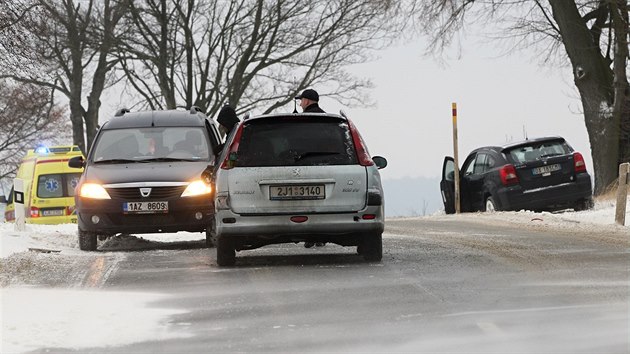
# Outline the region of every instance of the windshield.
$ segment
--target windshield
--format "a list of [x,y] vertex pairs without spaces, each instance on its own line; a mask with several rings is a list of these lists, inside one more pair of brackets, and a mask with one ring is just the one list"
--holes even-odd
[[245,167],[272,166],[303,166],[326,165],[346,165],[358,163],[352,140],[349,132],[347,123],[337,120],[329,120],[318,116],[318,119],[306,120],[292,118],[292,119],[258,122],[244,126],[238,150],[236,166]]
[[200,127],[152,127],[148,128],[131,128],[102,131],[96,144],[92,158],[95,163],[121,163],[146,162],[193,161],[207,161],[213,156],[210,152],[205,131]]

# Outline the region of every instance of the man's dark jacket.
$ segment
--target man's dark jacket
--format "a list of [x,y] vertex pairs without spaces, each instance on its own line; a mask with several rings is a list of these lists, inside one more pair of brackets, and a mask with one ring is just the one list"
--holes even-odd
[[318,103],[314,103],[308,106],[304,109],[304,113],[326,113],[324,110],[319,107]]

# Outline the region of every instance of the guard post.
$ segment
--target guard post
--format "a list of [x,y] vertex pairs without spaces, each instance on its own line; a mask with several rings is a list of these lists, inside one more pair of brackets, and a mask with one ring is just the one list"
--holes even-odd
[[618,184],[616,205],[615,220],[616,224],[625,225],[625,218],[627,203],[628,191],[628,187],[630,176],[630,163],[623,163],[619,165],[619,175]]
[[14,227],[15,231],[25,231],[25,219],[24,196],[24,180],[20,178],[14,178],[14,190],[13,201],[14,205],[15,225]]
[[457,120],[457,105],[454,101],[452,104],[452,112],[453,134],[454,174],[455,181],[454,182],[454,193],[455,211],[458,215],[460,212],[460,178],[458,158],[458,143]]

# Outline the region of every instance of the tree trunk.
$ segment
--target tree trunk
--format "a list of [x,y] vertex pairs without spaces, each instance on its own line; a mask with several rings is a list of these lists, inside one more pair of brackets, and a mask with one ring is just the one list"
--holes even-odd
[[628,10],[628,2],[625,0],[618,0],[611,3],[611,11],[612,25],[614,29],[614,38],[615,48],[613,61],[614,83],[614,113],[620,121],[620,133],[619,146],[620,152],[619,159],[619,163],[630,161],[630,89],[626,70],[629,55],[628,40],[629,31]]
[[594,43],[593,38],[585,22],[580,15],[574,0],[550,0],[554,19],[558,25],[566,51],[570,60],[573,70],[575,84],[579,91],[584,112],[585,122],[590,141],[595,181],[594,194],[600,194],[605,191],[606,187],[616,180],[619,155],[620,122],[619,115],[613,114],[614,99],[613,84],[613,73],[600,52],[598,43]]

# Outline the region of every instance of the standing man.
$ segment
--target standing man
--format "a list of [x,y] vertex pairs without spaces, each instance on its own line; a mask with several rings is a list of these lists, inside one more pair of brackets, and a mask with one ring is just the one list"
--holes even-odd
[[311,89],[305,89],[301,95],[294,97],[300,100],[300,105],[304,113],[327,113],[322,109],[318,105],[319,98],[319,94],[315,90]]
[[230,106],[226,104],[226,105],[222,107],[217,117],[217,121],[220,125],[219,130],[222,136],[227,136],[240,121],[234,109]]

